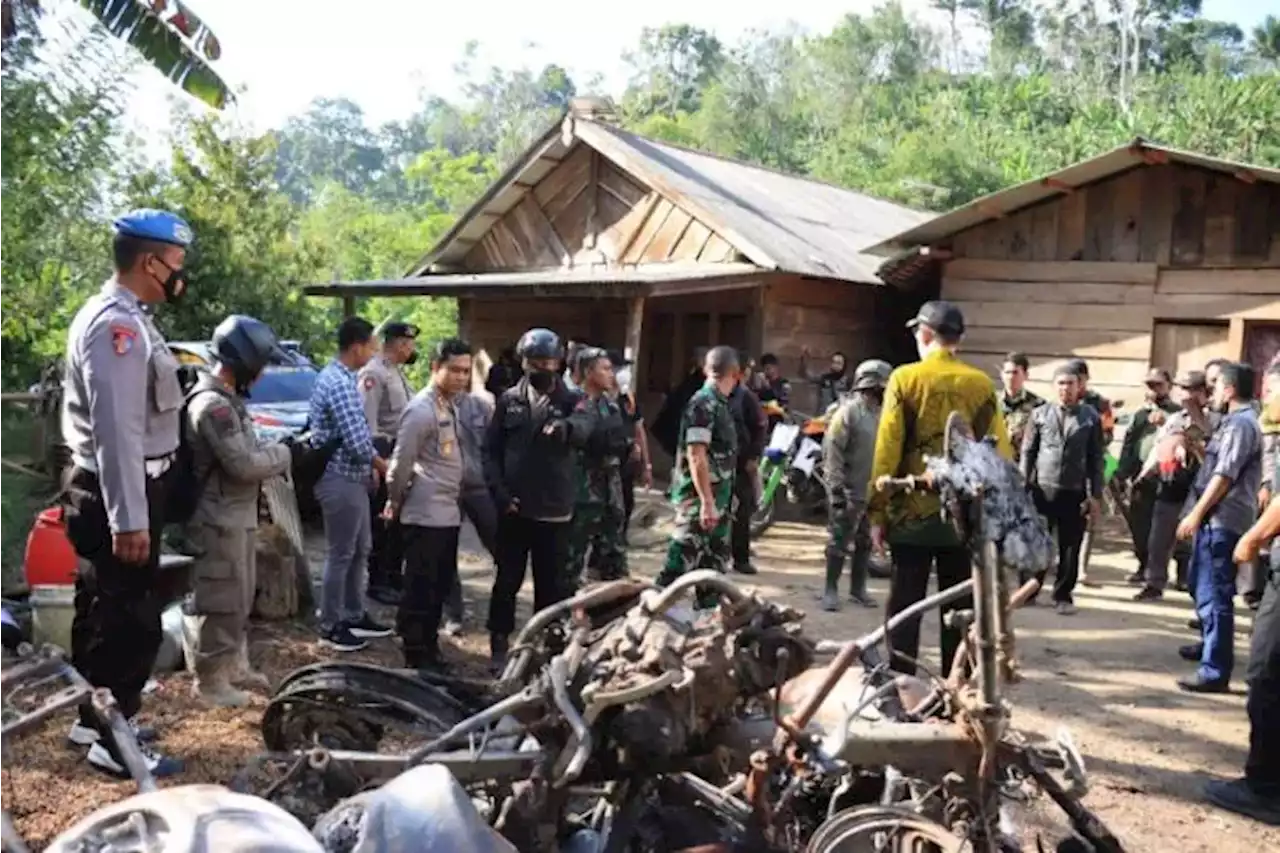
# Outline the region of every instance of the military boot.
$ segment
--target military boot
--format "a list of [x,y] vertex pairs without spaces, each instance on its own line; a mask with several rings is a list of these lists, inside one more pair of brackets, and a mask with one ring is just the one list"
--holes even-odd
[[829,547],[826,559],[826,575],[824,592],[820,599],[820,605],[823,610],[829,612],[835,612],[841,609],[838,584],[844,561],[844,554],[838,551],[833,552]]
[[249,694],[232,686],[232,677],[235,672],[235,659],[227,663],[221,662],[201,667],[192,687],[192,695],[214,707],[243,707],[249,703]]

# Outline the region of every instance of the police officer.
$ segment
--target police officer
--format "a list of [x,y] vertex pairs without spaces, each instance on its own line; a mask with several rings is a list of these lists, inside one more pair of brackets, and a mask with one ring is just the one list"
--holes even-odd
[[289,470],[293,455],[285,444],[259,445],[243,400],[272,357],[280,353],[274,333],[267,325],[252,317],[232,314],[215,329],[211,343],[217,361],[213,371],[202,374],[188,398],[187,419],[195,470],[202,486],[200,500],[187,531],[199,554],[196,564],[192,611],[198,635],[193,694],[215,706],[236,707],[246,705],[249,697],[236,686],[269,688],[266,676],[251,669],[248,659],[246,631],[256,588],[256,536],[260,482]]
[[[382,350],[361,369],[358,376],[360,390],[369,427],[380,456],[390,459],[403,411],[414,393],[401,367],[417,363],[416,339],[420,331],[416,326],[401,322],[389,322],[381,329]],[[382,511],[387,499],[385,480],[372,495],[372,546],[369,559],[368,588],[369,597],[384,604],[395,604],[399,600],[403,551],[398,521],[383,519]]]
[[[884,405],[877,434],[871,482],[880,478],[923,474],[925,455],[941,455],[948,417],[958,411],[977,438],[994,436],[1001,455],[1010,460],[1012,453],[994,385],[985,373],[961,361],[956,354],[965,330],[964,316],[955,304],[942,300],[925,302],[909,323],[921,361],[894,369],[886,388]],[[883,554],[886,542],[892,545],[893,572],[887,609],[890,617],[924,598],[934,564],[937,568],[939,590],[965,581],[970,572],[970,554],[941,515],[938,495],[921,490],[905,493],[873,490],[868,501],[873,548]],[[914,675],[919,647],[920,619],[908,620],[890,634],[895,655],[890,664],[898,671]],[[943,675],[948,674],[960,637],[959,630],[947,627],[944,619],[941,645]],[[942,610],[972,607],[971,599],[964,598]]]
[[485,477],[500,515],[496,574],[487,618],[493,667],[505,665],[509,636],[515,628],[515,604],[528,564],[532,563],[535,611],[565,599],[571,591],[563,582],[570,523],[574,510],[573,449],[585,445],[587,436],[569,422],[579,399],[564,387],[561,376],[565,350],[559,337],[549,329],[534,327],[521,336],[516,349],[525,375],[498,398],[485,439],[484,454]]
[[676,512],[675,524],[663,567],[657,579],[658,585],[668,585],[691,569],[706,566],[724,572],[729,555],[729,526],[738,443],[728,398],[741,375],[737,352],[728,346],[717,346],[709,351],[706,360],[706,381],[687,404],[681,423],[671,494]]
[[576,500],[567,551],[568,557],[564,582],[573,591],[580,584],[588,547],[592,550],[591,570],[594,580],[614,580],[627,575],[626,556],[621,543],[625,506],[622,490],[621,466],[629,455],[634,428],[610,393],[614,386],[614,370],[607,351],[587,346],[579,351],[577,365],[583,392],[575,408],[574,423],[582,421],[591,436],[576,456]]
[[846,558],[852,549],[850,599],[865,607],[872,608],[878,605],[867,593],[866,586],[870,556],[869,524],[866,515],[867,493],[885,387],[892,369],[886,361],[868,359],[857,366],[853,378],[853,393],[839,404],[827,427],[823,442],[823,474],[828,497],[829,518],[825,589],[820,603],[825,611],[839,610],[838,582]]
[[[145,306],[178,300],[186,288],[185,255],[193,237],[189,225],[171,213],[143,208],[116,219],[113,246],[115,274],[76,314],[68,333],[62,419],[63,438],[73,456],[61,498],[71,543],[93,569],[77,579],[72,637],[73,664],[96,687],[110,688],[124,717],[132,719],[140,709],[141,695],[161,642],[160,602],[156,588],[162,530],[166,522],[166,481],[178,450],[180,410],[183,402],[176,362]],[[109,729],[101,725],[89,707],[83,707],[71,740],[92,746],[87,757],[93,766],[116,775],[128,775]],[[145,747],[146,764],[156,777],[180,772],[182,764]],[[150,740],[153,732],[139,731],[140,740]]]

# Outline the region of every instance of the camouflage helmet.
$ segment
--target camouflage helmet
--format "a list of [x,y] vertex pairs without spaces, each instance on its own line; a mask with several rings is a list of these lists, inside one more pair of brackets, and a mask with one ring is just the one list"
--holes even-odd
[[854,371],[854,390],[864,390],[874,388],[884,388],[892,371],[892,367],[888,362],[878,359],[872,359],[861,362]]

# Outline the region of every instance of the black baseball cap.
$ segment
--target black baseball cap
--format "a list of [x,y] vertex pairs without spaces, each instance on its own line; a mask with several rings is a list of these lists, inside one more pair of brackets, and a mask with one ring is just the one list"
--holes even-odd
[[623,351],[616,349],[609,349],[607,352],[609,358],[614,367],[618,367],[631,365],[633,362],[625,357]]
[[382,337],[384,341],[388,341],[403,338],[416,339],[419,334],[419,328],[415,325],[398,321],[385,324],[382,329]]
[[943,300],[935,300],[924,303],[919,309],[915,318],[906,323],[907,327],[913,329],[921,325],[926,326],[941,334],[957,336],[963,334],[965,330],[964,316],[960,309],[953,303]]

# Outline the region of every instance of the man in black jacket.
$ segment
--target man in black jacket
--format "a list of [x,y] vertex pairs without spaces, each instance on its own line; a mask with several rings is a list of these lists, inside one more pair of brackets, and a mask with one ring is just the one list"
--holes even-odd
[[734,483],[735,507],[731,530],[731,547],[734,570],[741,574],[756,574],[757,570],[750,560],[750,522],[758,497],[758,465],[764,449],[768,433],[768,421],[758,397],[740,381],[728,397],[729,408],[734,421],[738,442],[737,468]]
[[[1021,470],[1039,509],[1058,537],[1058,561],[1053,596],[1057,613],[1070,616],[1075,613],[1072,594],[1077,581],[1082,541],[1088,519],[1098,517],[1103,486],[1103,446],[1101,418],[1093,407],[1080,402],[1079,378],[1069,364],[1056,370],[1054,377],[1058,400],[1035,409],[1025,430],[1021,454]],[[1043,582],[1047,572],[1041,572],[1039,578]]]
[[571,592],[563,582],[569,528],[573,513],[576,486],[573,476],[573,449],[584,447],[590,431],[572,418],[578,397],[562,385],[560,373],[565,353],[559,337],[548,329],[534,328],[523,334],[516,349],[525,375],[499,398],[485,438],[484,463],[486,480],[500,515],[496,560],[497,571],[491,596],[488,625],[494,667],[504,666],[509,636],[515,629],[515,603],[528,563],[532,562],[535,612],[565,598]]

